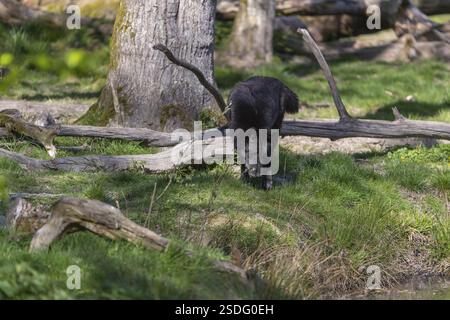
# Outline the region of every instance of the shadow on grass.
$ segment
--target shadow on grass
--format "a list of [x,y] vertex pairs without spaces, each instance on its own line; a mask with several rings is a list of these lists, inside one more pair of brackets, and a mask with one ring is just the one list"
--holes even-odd
[[442,110],[446,110],[450,109],[450,101],[447,101],[441,104],[430,103],[419,101],[414,102],[410,102],[399,100],[399,101],[385,105],[378,109],[376,112],[367,114],[364,118],[370,119],[387,120],[394,121],[394,116],[392,110],[395,107],[397,107],[402,115],[409,118],[417,118],[430,117],[438,115]]
[[86,271],[86,288],[80,298],[96,298],[149,299],[174,298],[189,299],[213,297],[220,298],[226,298],[229,293],[233,298],[241,297],[252,297],[253,293],[251,288],[243,286],[236,278],[215,271],[208,260],[200,254],[189,257],[183,252],[184,248],[176,244],[164,252],[149,251],[142,247],[120,241],[113,244],[110,240],[101,239],[86,233],[79,233],[66,236],[56,243],[53,252],[69,251],[72,260],[83,262],[79,265]]

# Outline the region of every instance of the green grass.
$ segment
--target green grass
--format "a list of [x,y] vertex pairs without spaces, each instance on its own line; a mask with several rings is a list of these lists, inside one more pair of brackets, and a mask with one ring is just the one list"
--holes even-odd
[[8,28],[0,23],[0,62],[2,56],[9,56],[13,59],[6,65],[13,71],[0,82],[0,94],[16,99],[37,100],[43,100],[74,101],[84,103],[94,102],[104,84],[107,73],[109,53],[108,46],[108,40],[85,29],[72,31],[48,28],[38,25],[26,25],[22,27]]
[[[195,299],[252,298],[254,293],[238,282],[214,270],[205,253],[199,254],[193,258],[188,258],[176,245],[163,253],[152,252],[126,243],[117,242],[113,243],[88,234],[71,235],[58,242],[49,253],[29,254],[26,248],[28,241],[23,240],[19,242],[6,241],[8,236],[5,232],[0,232],[0,258],[7,263],[0,264],[0,299],[27,299],[31,298],[52,299],[84,298],[119,299]],[[81,290],[67,290],[66,285],[67,278],[66,271],[71,264],[81,267]]]
[[[343,100],[352,115],[365,118],[393,120],[392,108],[397,106],[401,113],[412,119],[419,119],[439,121],[450,121],[450,91],[448,87],[450,80],[450,71],[447,65],[441,62],[433,61],[424,61],[411,64],[398,64],[394,63],[350,61],[331,61],[330,66],[335,76]],[[224,68],[216,69],[216,76],[219,85],[227,94],[236,81],[241,81],[253,74],[275,77],[285,82],[293,91],[297,93],[301,101],[311,104],[324,102],[329,104],[328,108],[307,109],[294,116],[298,118],[336,118],[337,115],[327,83],[316,63],[309,65],[302,65],[279,61],[275,61],[272,65],[249,71],[234,71]],[[414,96],[414,101],[406,101],[407,96]]]
[[[279,176],[293,177],[292,182],[277,186],[272,192],[266,192],[240,182],[235,168],[220,165],[181,169],[163,174],[148,174],[140,171],[108,173],[27,172],[11,161],[0,159],[0,185],[1,209],[5,210],[7,194],[17,192],[62,194],[100,200],[120,208],[122,212],[134,221],[155,230],[175,242],[167,252],[158,253],[121,241],[109,241],[87,233],[72,234],[57,241],[49,253],[28,254],[30,236],[0,230],[0,298],[207,298],[301,298],[334,297],[364,288],[367,276],[364,268],[374,264],[380,266],[386,286],[414,272],[403,258],[418,249],[430,253],[426,263],[445,273],[450,257],[448,198],[450,193],[450,150],[447,144],[430,148],[402,148],[385,154],[375,153],[351,156],[335,153],[324,155],[298,155],[282,147]],[[68,101],[93,104],[104,83],[107,72],[108,56],[107,41],[84,31],[67,33],[27,26],[15,30],[0,26],[0,56],[6,53],[12,56],[12,74],[0,84],[1,95],[13,99]],[[406,116],[415,119],[450,121],[449,69],[446,64],[433,60],[407,64],[401,64],[345,60],[330,63],[348,110],[355,116],[376,119],[393,119],[391,108],[395,106]],[[247,71],[216,67],[216,79],[226,96],[234,84],[254,74],[278,77],[297,93],[301,100],[310,103],[329,102],[330,108],[302,110],[295,118],[336,118],[327,84],[316,64],[298,64],[276,58],[272,65]],[[94,154],[116,155],[153,153],[159,151],[134,142],[109,141],[100,139],[56,138],[57,146],[87,146],[85,151],[58,150],[58,157]],[[211,258],[228,258],[240,255],[243,266],[256,269],[267,283],[263,290],[243,286],[237,279],[217,272],[211,266]],[[5,139],[0,142],[0,147],[42,159],[49,159],[45,151],[25,140]],[[66,290],[66,268],[76,264],[82,268],[82,288],[78,291]],[[222,46],[230,29],[228,24],[217,26],[220,35],[217,43]],[[152,192],[155,187],[158,198],[148,216]],[[196,254],[189,259],[181,252],[188,248]],[[38,200],[45,205],[51,205],[54,199]],[[415,98],[411,103],[404,100],[410,94]],[[421,242],[412,241],[419,233]]]
[[[181,247],[193,246],[194,250],[210,256],[224,256],[238,250],[247,263],[258,265],[262,262],[255,258],[270,260],[275,257],[266,253],[280,247],[290,257],[308,247],[320,246],[321,252],[305,251],[313,256],[297,260],[297,273],[292,282],[280,289],[280,275],[272,276],[274,264],[278,273],[291,266],[279,257],[259,270],[269,281],[269,289],[256,293],[229,280],[224,283],[221,275],[208,268],[208,259],[193,261],[165,253],[153,253],[130,244],[99,239],[95,235],[79,234],[72,235],[57,243],[49,255],[29,256],[26,251],[30,238],[25,238],[16,243],[10,235],[1,233],[1,261],[14,261],[12,265],[0,271],[15,276],[7,278],[14,297],[74,297],[194,298],[247,297],[271,298],[282,296],[293,298],[316,297],[333,290],[334,294],[359,287],[365,282],[353,271],[364,265],[377,264],[388,274],[399,272],[396,257],[409,248],[408,236],[415,229],[430,239],[427,246],[436,264],[449,259],[448,215],[444,206],[449,190],[436,182],[442,180],[442,169],[428,167],[383,156],[372,161],[385,161],[386,172],[383,176],[371,168],[359,165],[352,157],[335,153],[325,156],[301,157],[283,149],[281,163],[286,162],[286,172],[297,176],[294,183],[276,187],[270,194],[241,183],[228,166],[218,166],[202,169],[181,170],[163,175],[149,175],[142,172],[110,173],[100,172],[96,173],[26,172],[8,160],[0,160],[0,171],[6,182],[8,192],[44,192],[97,199],[119,207],[128,217],[177,241]],[[323,275],[301,273],[326,258],[344,254],[344,260],[336,271],[336,264],[325,265],[323,273],[337,279],[333,286],[352,276],[351,282],[338,289],[317,280]],[[64,270],[70,264],[78,264],[88,274],[80,293],[64,290]],[[39,282],[29,290],[10,279],[25,277],[25,284],[34,272],[40,274]],[[117,153],[115,142],[108,146],[95,144],[91,152]],[[156,184],[156,195],[163,195],[153,206],[152,214],[147,216],[151,195]],[[403,190],[418,193],[422,198],[413,201],[403,195]],[[141,153],[145,151],[131,143],[124,153]],[[45,157],[37,148],[28,144],[29,154]],[[227,290],[216,290],[214,286],[231,285]],[[309,291],[311,277],[317,277]],[[12,150],[25,150],[20,145]],[[208,247],[201,249],[206,240]],[[50,198],[43,203],[52,203]],[[208,271],[197,271],[205,267]]]
[[446,22],[450,21],[450,14],[442,14],[438,15],[432,16],[432,20],[438,23],[448,23]]

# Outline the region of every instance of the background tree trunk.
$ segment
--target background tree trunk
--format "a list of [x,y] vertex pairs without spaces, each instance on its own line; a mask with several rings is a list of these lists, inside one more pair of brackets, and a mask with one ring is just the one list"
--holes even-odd
[[230,65],[236,67],[253,67],[262,64],[271,62],[273,55],[273,32],[275,16],[275,0],[241,0],[239,12],[235,20],[229,44],[228,43],[227,60]]
[[81,120],[81,122],[99,125],[116,125],[130,127],[147,127],[152,129],[169,131],[181,127],[191,129],[193,120],[198,119],[201,111],[205,108],[217,108],[213,99],[191,72],[171,64],[162,53],[152,49],[155,44],[162,43],[171,49],[176,55],[198,67],[210,82],[214,82],[213,66],[214,42],[214,24],[216,0],[122,0],[117,14],[111,41],[110,66],[107,84],[103,90],[98,101]]

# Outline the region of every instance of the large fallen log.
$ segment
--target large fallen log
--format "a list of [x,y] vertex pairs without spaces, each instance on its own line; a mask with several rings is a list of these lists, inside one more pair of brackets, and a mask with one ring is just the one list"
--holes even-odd
[[[233,144],[229,138],[217,138],[213,139],[185,141],[168,150],[156,154],[111,156],[87,156],[60,158],[49,160],[41,160],[28,157],[21,154],[2,149],[0,149],[0,156],[15,161],[28,170],[51,170],[81,172],[102,170],[107,171],[142,170],[146,172],[163,172],[172,170],[176,168],[196,164],[217,162],[221,163],[224,158],[233,156]],[[304,136],[328,138],[332,140],[354,137],[385,138],[395,138],[420,137],[450,140],[450,124],[437,122],[408,120],[395,111],[396,121],[364,120],[349,118],[343,118],[339,120],[314,120],[284,121],[281,132],[281,136]]]
[[[45,223],[38,229],[34,235],[30,245],[30,252],[48,250],[55,241],[66,233],[70,233],[81,230],[86,230],[103,237],[114,240],[121,239],[140,245],[150,250],[163,251],[167,249],[170,243],[170,240],[154,232],[135,223],[123,215],[120,210],[114,207],[96,200],[80,199],[67,197],[63,197],[53,206],[50,217],[46,217]],[[19,205],[15,207],[17,212],[15,216],[16,221],[14,226],[19,228],[24,224],[31,226],[38,224],[42,224],[43,214],[38,215],[30,214],[32,212],[42,211],[42,209],[36,209],[27,201],[21,199],[16,201]],[[212,265],[220,271],[235,274],[243,281],[248,284],[250,279],[246,271],[230,262],[222,260],[212,260]],[[186,255],[193,256],[193,252],[186,250]],[[34,219],[38,219],[37,223]]]
[[[448,37],[439,30],[441,26],[433,21],[410,0],[369,0],[365,1],[361,0],[313,0],[309,1],[299,0],[277,0],[277,11],[284,15],[300,15],[309,16],[338,15],[349,15],[366,19],[369,15],[367,10],[372,6],[376,6],[380,9],[381,23],[383,28],[393,28],[398,37],[402,37],[406,32],[416,37],[423,37],[429,40],[438,40],[450,43]],[[231,18],[235,16],[239,10],[239,1],[229,0],[221,0],[218,5],[217,10],[219,18]],[[423,7],[428,9],[433,8],[437,8],[433,5],[429,4]],[[367,33],[373,31],[366,28]],[[443,0],[442,2],[450,2],[450,0]]]
[[[90,137],[95,138],[116,139],[130,141],[143,141],[149,146],[160,147],[173,146],[181,142],[178,140],[171,141],[171,133],[160,132],[145,128],[131,128],[109,127],[82,126],[74,125],[61,125],[56,131],[56,136],[77,137]],[[10,132],[4,128],[0,128],[0,138],[10,137],[12,136]]]
[[[345,43],[337,41],[333,43],[321,44],[321,47],[326,57],[327,61],[346,58],[356,58],[360,60],[380,61],[392,63],[393,62],[408,62],[420,60],[437,59],[446,62],[450,62],[450,47],[447,43],[440,41],[428,41],[418,42],[408,35],[405,36],[392,42],[373,46],[365,46],[361,47],[350,43]],[[297,46],[298,53],[303,54],[308,54],[305,48]]]
[[140,170],[147,172],[161,172],[173,170],[174,168],[196,164],[221,162],[224,156],[233,157],[234,153],[232,140],[222,137],[213,139],[199,140],[183,142],[168,150],[156,154],[136,155],[110,156],[87,156],[58,158],[50,160],[41,160],[25,156],[19,153],[13,152],[0,148],[0,157],[6,158],[16,162],[27,170],[52,170],[77,172],[96,171],[100,170],[109,171]]
[[[302,0],[277,0],[277,4],[276,8],[278,13],[284,15],[302,15],[306,16],[327,15],[337,15],[346,14],[360,16],[366,16],[367,7],[370,5],[379,5],[381,10],[382,16],[386,18],[391,17],[395,14],[400,0],[387,1],[381,0],[370,0],[366,1],[358,0],[312,0],[308,1]],[[450,13],[450,0],[420,0],[414,2],[421,11],[426,14]],[[239,0],[219,0],[217,7],[217,17],[222,20],[229,20],[234,19],[239,9]]]
[[[334,140],[353,137],[394,138],[409,138],[420,137],[450,140],[450,124],[441,122],[409,120],[405,118],[393,122],[389,121],[377,120],[354,119],[350,122],[345,124],[342,121],[330,119],[312,120],[288,120],[284,121],[280,134],[282,136],[304,136],[328,138]],[[159,132],[144,128],[124,128],[77,126],[73,126],[61,126],[55,135],[60,136],[83,137],[92,137],[110,139],[118,139],[130,141],[145,141],[149,146],[162,147],[167,147],[174,146],[182,142],[177,139],[172,140],[170,133]],[[11,137],[13,136],[4,128],[0,128],[0,138]]]

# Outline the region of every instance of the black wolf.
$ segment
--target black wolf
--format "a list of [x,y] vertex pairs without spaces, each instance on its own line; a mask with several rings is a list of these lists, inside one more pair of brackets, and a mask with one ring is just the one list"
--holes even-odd
[[[277,79],[269,77],[256,76],[235,85],[229,96],[228,103],[228,107],[230,108],[231,120],[226,126],[220,128],[223,133],[226,129],[241,129],[244,131],[254,128],[258,134],[260,129],[266,129],[269,131],[267,135],[267,156],[271,157],[271,143],[270,130],[274,129],[279,130],[281,127],[285,112],[290,113],[298,113],[299,101],[297,95],[287,87],[284,83]],[[241,179],[245,181],[249,181],[253,168],[245,164],[241,164]],[[263,175],[262,180],[262,188],[268,190],[272,188],[272,175]],[[270,163],[264,165],[264,167],[270,167]]]

